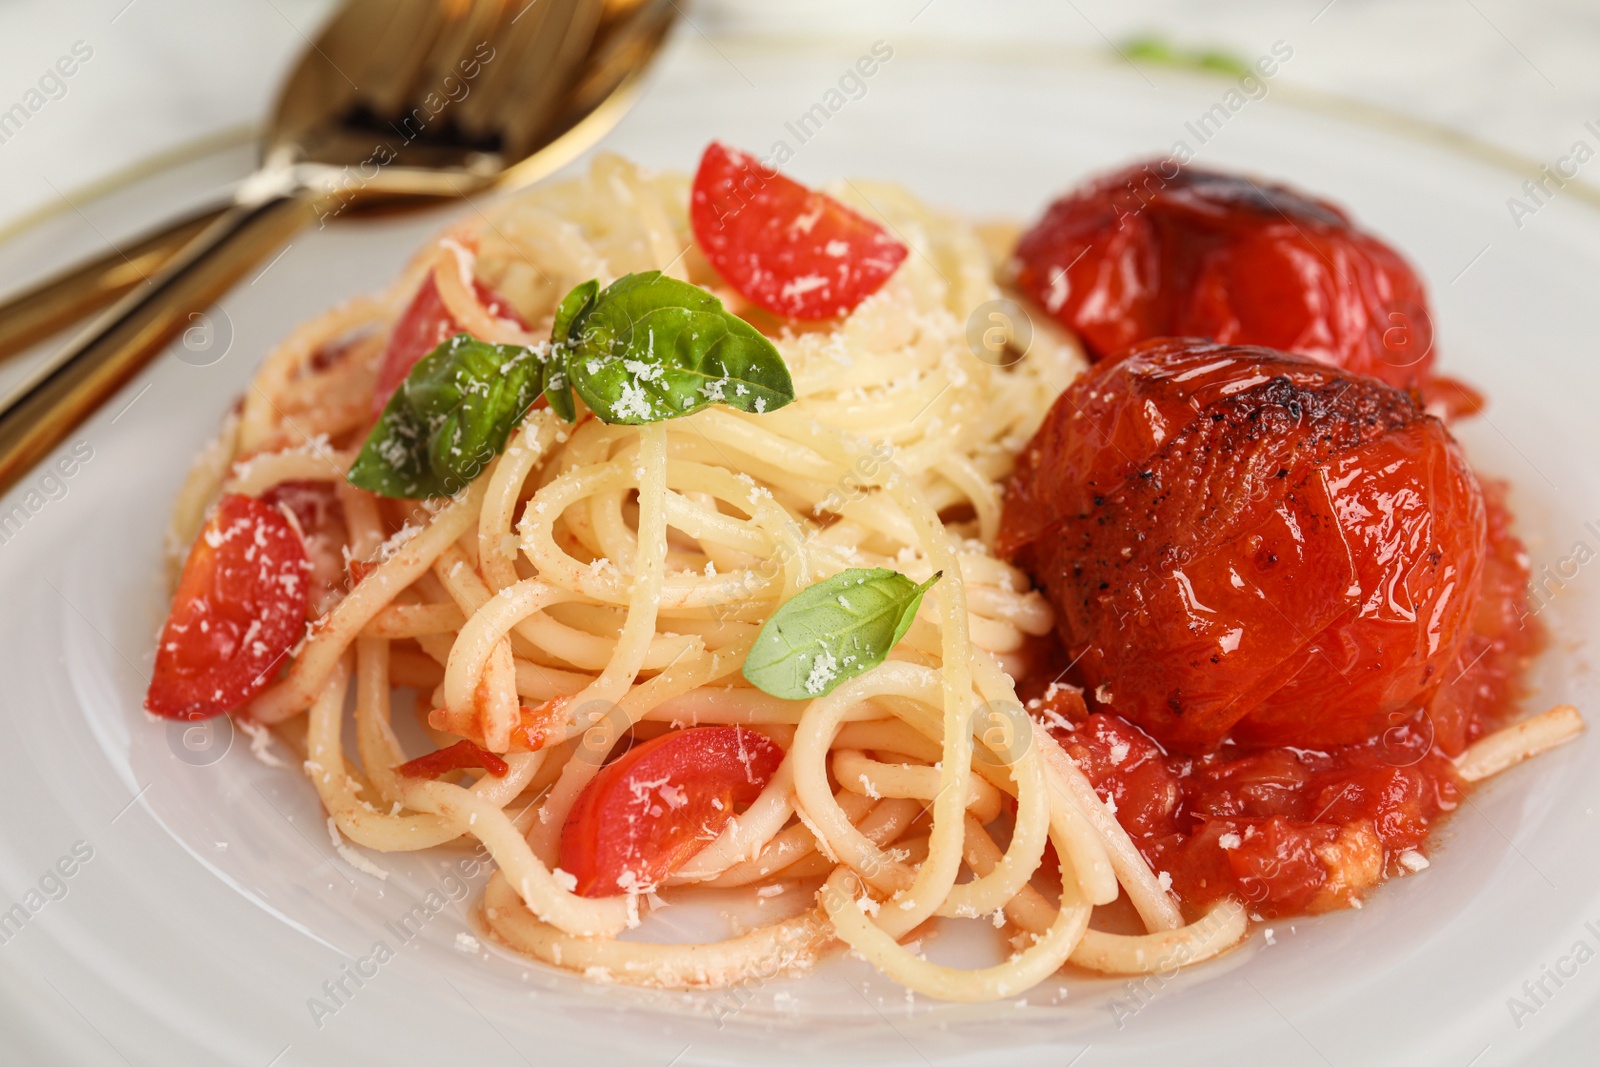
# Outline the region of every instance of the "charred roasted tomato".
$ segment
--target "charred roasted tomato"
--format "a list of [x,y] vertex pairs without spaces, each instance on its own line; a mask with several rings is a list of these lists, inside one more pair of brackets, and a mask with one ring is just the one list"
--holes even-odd
[[1413,396],[1377,380],[1267,349],[1167,339],[1135,346],[1122,360],[1095,366],[1065,390],[1020,458],[1005,504],[1000,545],[1046,590],[1058,609],[1058,632],[1080,680],[1102,710],[1115,711],[1173,750],[1208,751],[1226,736],[1246,744],[1324,746],[1364,741],[1426,704],[1455,661],[1479,597],[1486,542],[1484,494],[1442,422],[1422,411]]
[[[1262,345],[1297,353],[1409,389],[1425,385],[1434,360],[1432,326],[1425,289],[1413,269],[1389,246],[1356,228],[1340,208],[1285,187],[1161,160],[1112,173],[1054,202],[1016,246],[1013,268],[1016,285],[1055,319],[1078,334],[1095,360],[1116,355],[1134,343],[1161,336],[1201,336],[1224,343]],[[1450,410],[1471,409],[1477,397],[1443,397]]]

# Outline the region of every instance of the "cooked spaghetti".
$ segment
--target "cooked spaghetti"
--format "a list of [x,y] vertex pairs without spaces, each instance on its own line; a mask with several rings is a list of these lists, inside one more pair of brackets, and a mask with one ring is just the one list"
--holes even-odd
[[[306,771],[339,833],[368,850],[417,851],[475,838],[497,866],[483,899],[484,924],[507,947],[589,977],[669,987],[713,987],[807,966],[846,946],[913,991],[954,1000],[991,1000],[1022,992],[1068,965],[1125,976],[1208,959],[1238,943],[1248,932],[1247,906],[1228,896],[1189,918],[1079,765],[1016,698],[1031,645],[1054,627],[1052,606],[995,549],[1012,462],[1083,362],[1068,334],[1041,326],[1027,358],[1006,369],[972,357],[965,335],[967,314],[998,294],[995,263],[974,228],[886,185],[845,185],[837,197],[889,229],[912,252],[848,315],[810,322],[776,317],[727,286],[691,236],[689,181],[601,156],[585,176],[518,195],[469,218],[426,247],[384,295],[343,305],[303,326],[269,355],[219,440],[197,463],[176,504],[172,545],[187,548],[218,498],[235,493],[280,505],[308,545],[311,626],[268,683],[238,711],[303,749]],[[447,323],[485,342],[547,351],[558,302],[577,286],[652,270],[708,289],[771,338],[793,378],[793,403],[761,414],[718,405],[643,426],[566,420],[544,405],[529,410],[498,455],[454,495],[422,502],[381,497],[345,480],[388,389],[379,366],[421,291],[431,286]],[[610,895],[583,892],[561,862],[563,827],[618,750],[708,725],[739,726],[778,746],[783,759],[749,802],[661,880],[627,869]],[[740,673],[765,621],[804,590],[845,571],[890,569],[919,584],[939,576],[885,661],[807,699],[783,699],[756,688]],[[813,909],[718,943],[669,945],[623,940],[658,892],[781,884],[817,891]],[[1009,959],[972,971],[935,964],[905,942],[934,916],[984,922],[1009,939]],[[1476,779],[1563,740],[1579,727],[1569,709],[1482,740],[1461,758],[1462,775]],[[391,718],[393,694],[409,689],[441,754],[467,741],[476,761],[458,765],[403,747]],[[1091,921],[1119,898],[1136,913],[1144,933],[1111,933]],[[641,797],[646,806],[676,803],[660,788]]]

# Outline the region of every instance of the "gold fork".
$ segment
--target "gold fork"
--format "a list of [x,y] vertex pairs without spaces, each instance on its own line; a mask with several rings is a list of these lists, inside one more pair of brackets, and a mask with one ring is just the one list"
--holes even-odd
[[182,328],[304,224],[350,210],[462,197],[497,183],[523,185],[560,168],[608,131],[632,102],[641,76],[678,11],[670,0],[351,0],[306,50],[282,91],[263,144],[262,168],[240,185],[232,203],[144,285],[126,295],[12,394],[0,415],[0,493],[9,487],[154,357]]

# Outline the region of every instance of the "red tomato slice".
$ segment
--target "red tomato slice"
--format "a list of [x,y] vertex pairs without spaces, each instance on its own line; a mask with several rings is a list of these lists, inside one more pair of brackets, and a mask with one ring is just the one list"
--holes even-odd
[[672,732],[638,745],[601,770],[577,800],[563,828],[560,846],[560,868],[577,878],[576,893],[596,897],[649,888],[659,883],[721,833],[737,808],[753,802],[779,768],[785,752],[764,735],[735,726],[707,726]]
[[396,770],[401,776],[434,779],[453,772],[473,768],[481,768],[494,778],[504,777],[510,769],[505,760],[468,740],[462,740],[452,745],[401,764]]
[[907,256],[907,248],[876,224],[836,200],[786,178],[751,155],[712,142],[703,155],[691,192],[690,216],[696,240],[713,268],[743,296],[775,313],[796,319],[817,320],[846,314],[883,285]]
[[[445,340],[462,331],[447,309],[430,272],[394,327],[385,350],[376,385],[373,411],[375,416],[380,413],[393,393],[405,379],[415,364]],[[528,326],[500,295],[474,279],[475,294],[488,312],[496,317]]]
[[145,707],[152,713],[169,718],[191,720],[207,718],[234,709],[266,686],[282,659],[304,633],[312,569],[300,533],[281,510],[250,497],[236,494],[222,497],[193,547],[182,573],[170,613],[161,636]]

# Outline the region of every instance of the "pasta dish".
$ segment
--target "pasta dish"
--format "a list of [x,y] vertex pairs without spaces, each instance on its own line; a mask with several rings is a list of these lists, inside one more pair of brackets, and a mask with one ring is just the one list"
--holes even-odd
[[[972,225],[893,186],[855,182],[813,191],[746,154],[713,143],[692,180],[601,155],[585,175],[525,192],[465,219],[425,246],[384,293],[343,304],[293,331],[268,357],[179,494],[172,527],[175,594],[145,706],[178,720],[228,714],[295,747],[346,857],[381,876],[371,854],[482,845],[495,869],[482,895],[482,928],[504,947],[595,980],[698,989],[807,967],[849,949],[914,992],[968,1002],[1018,995],[1066,967],[1115,976],[1199,963],[1237,945],[1259,919],[1355,906],[1382,880],[1426,868],[1428,834],[1475,782],[1582,729],[1570,707],[1514,723],[1522,669],[1539,645],[1503,487],[1478,480],[1448,431],[1482,399],[1436,373],[1424,291],[1404,260],[1333,207],[1281,188],[1199,171],[1118,173],[1060,200],[1031,228]],[[772,921],[713,943],[661,944],[627,936],[673,899],[729,888],[787,902]],[[994,964],[947,967],[920,949],[931,920],[967,920],[995,931]],[[983,309],[1028,307],[1030,337]]]

